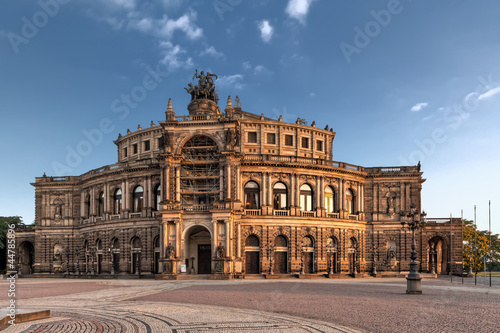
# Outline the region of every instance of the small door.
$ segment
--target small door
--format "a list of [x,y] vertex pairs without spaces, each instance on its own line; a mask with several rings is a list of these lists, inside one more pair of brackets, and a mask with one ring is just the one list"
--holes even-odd
[[260,256],[258,251],[247,251],[246,254],[246,268],[245,270],[246,274],[259,274],[259,266]]
[[119,273],[120,271],[120,253],[113,253],[114,261],[114,269],[115,273]]
[[97,257],[97,272],[98,274],[102,273],[102,259],[103,255],[102,254],[98,254]]
[[284,274],[288,273],[287,264],[287,252],[281,251],[279,252],[275,252],[275,273],[280,274]]
[[157,274],[159,273],[159,262],[160,252],[155,252],[154,255],[154,273]]
[[314,273],[313,254],[315,253],[311,252],[305,252],[304,255],[304,272],[307,273]]
[[199,244],[198,247],[198,274],[210,274],[211,272],[211,245],[203,245]]

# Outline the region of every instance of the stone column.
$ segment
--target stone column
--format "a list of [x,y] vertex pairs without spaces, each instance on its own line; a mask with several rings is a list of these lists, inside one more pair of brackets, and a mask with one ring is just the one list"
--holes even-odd
[[231,177],[231,168],[230,161],[228,161],[227,168],[227,199],[231,199]]
[[405,204],[406,206],[405,211],[408,212],[410,211],[411,199],[411,183],[406,183],[406,199]]
[[[80,199],[80,217],[82,217],[82,219],[85,215],[85,208],[84,210],[85,202],[85,196],[83,191],[81,191],[80,194],[81,198]],[[44,203],[43,207],[47,207]],[[43,216],[44,217],[46,217],[45,213]],[[45,195],[44,196],[45,198]]]
[[266,181],[266,173],[264,172],[262,173],[261,182],[261,189],[262,193],[261,202],[262,206],[268,206],[267,197],[268,185]]
[[224,168],[221,163],[220,167],[220,171],[219,180],[220,184],[219,189],[220,195],[220,200],[223,201],[224,199],[224,195],[223,191],[224,187]]
[[176,186],[176,202],[181,202],[180,183],[180,168],[178,165],[175,169],[176,174],[175,178]]
[[218,226],[218,221],[216,220],[212,220],[213,235],[212,254],[212,258],[215,258],[215,252],[216,248],[218,245],[218,231],[219,233]]
[[235,200],[238,201],[242,201],[242,196],[241,189],[242,187],[240,173],[240,166],[238,165],[235,166],[236,170],[236,175],[235,184],[236,196]]
[[399,195],[400,203],[400,212],[405,210],[405,184],[406,183],[402,182],[400,184],[400,197]]
[[237,225],[237,257],[240,258],[241,258],[241,224],[238,220]]
[[[268,206],[270,206],[272,210],[273,206],[273,190],[272,186],[271,176],[269,172],[266,172],[266,177],[267,179],[266,184],[268,189],[267,194],[267,198]],[[269,215],[269,210],[268,213]]]

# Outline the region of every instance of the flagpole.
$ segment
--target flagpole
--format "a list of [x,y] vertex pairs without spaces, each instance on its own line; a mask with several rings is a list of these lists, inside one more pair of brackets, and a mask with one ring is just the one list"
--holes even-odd
[[492,266],[492,262],[491,237],[491,200],[489,200],[489,248],[490,270],[490,277],[489,282],[491,288],[492,285],[492,272],[491,274]]
[[474,231],[475,235],[474,240],[474,248],[475,252],[474,257],[474,261],[475,279],[475,285],[477,285],[477,235],[476,228],[477,230],[476,219],[476,205],[474,205]]
[[463,222],[463,209],[461,209],[461,221],[462,229],[461,227],[462,243],[462,262],[462,269],[461,273],[462,279],[462,285],[464,282],[464,277],[463,279],[464,271],[464,262],[463,258],[464,254],[464,249],[463,232],[464,227]]

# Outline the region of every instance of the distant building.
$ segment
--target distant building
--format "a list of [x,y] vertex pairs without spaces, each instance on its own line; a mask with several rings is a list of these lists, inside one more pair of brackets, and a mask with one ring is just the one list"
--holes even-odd
[[[409,270],[412,232],[402,229],[400,221],[413,209],[421,213],[421,188],[424,180],[419,166],[381,167],[364,167],[333,161],[334,131],[305,125],[299,118],[296,123],[288,123],[243,111],[238,97],[233,105],[230,97],[223,113],[219,110],[213,79],[216,75],[200,72],[198,85],[186,88],[191,95],[187,116],[176,116],[170,99],[164,122],[120,136],[116,140],[118,163],[93,170],[79,176],[57,177],[37,177],[35,182],[36,216],[34,229],[18,230],[17,239],[22,275],[33,273],[37,276],[74,274],[154,275],[173,279],[183,274],[209,274],[214,278],[230,278],[253,274],[355,274],[395,274]],[[428,219],[425,228],[415,232],[420,271],[429,272],[433,264],[438,274],[462,270],[462,240],[460,219]]]

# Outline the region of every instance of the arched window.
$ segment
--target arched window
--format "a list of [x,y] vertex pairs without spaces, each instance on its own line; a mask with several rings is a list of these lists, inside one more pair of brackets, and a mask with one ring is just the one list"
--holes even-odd
[[160,209],[159,204],[160,206],[161,198],[161,188],[159,183],[155,188],[154,191],[154,200],[155,200],[153,209],[157,211],[161,210]]
[[104,192],[100,192],[98,199],[98,216],[103,216],[104,214]]
[[114,194],[114,200],[113,213],[115,214],[119,214],[122,208],[122,193],[121,189],[117,189]]
[[287,248],[288,244],[287,240],[284,236],[280,235],[275,238],[275,247]]
[[134,189],[133,194],[133,212],[141,212],[143,207],[143,190],[142,186],[138,186]]
[[302,211],[311,211],[313,210],[312,203],[312,191],[311,187],[307,184],[303,184],[300,188],[300,206]]
[[279,210],[286,210],[288,206],[287,189],[285,184],[281,182],[278,182],[274,185],[273,190],[273,195],[274,209]]
[[325,189],[325,208],[327,213],[331,213],[335,212],[335,197],[333,189],[329,186],[328,185]]
[[260,190],[259,186],[256,182],[252,181],[250,181],[245,184],[244,191],[245,196],[244,200],[245,209],[259,209],[260,207]]
[[346,198],[347,210],[349,214],[355,214],[355,197],[353,193],[349,188],[346,192]]
[[90,209],[91,207],[90,194],[88,194],[86,195],[85,204],[85,215],[86,217],[90,217],[90,213],[91,209]]

